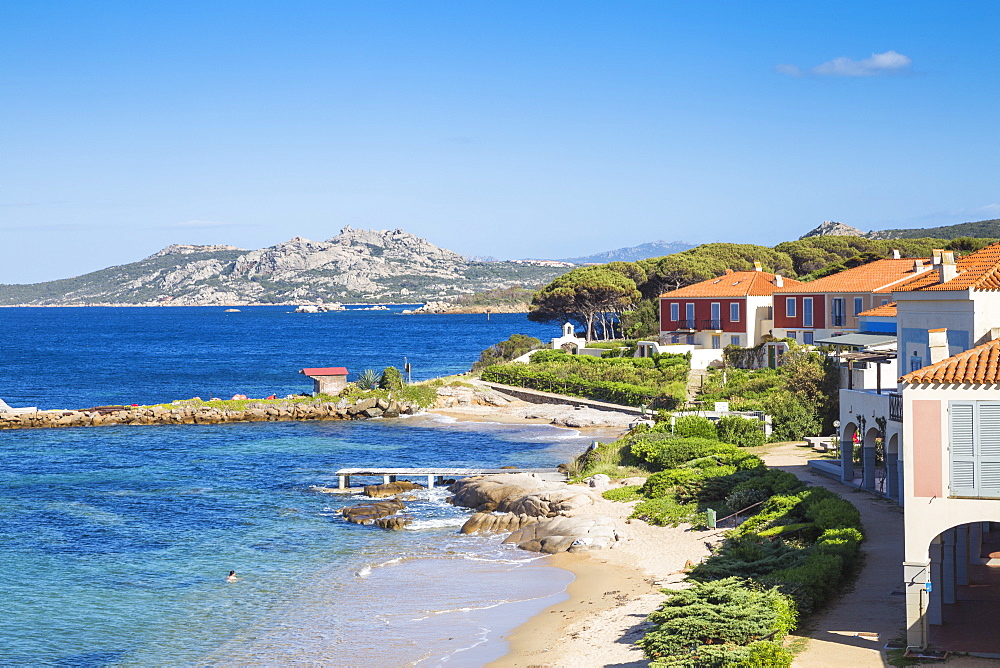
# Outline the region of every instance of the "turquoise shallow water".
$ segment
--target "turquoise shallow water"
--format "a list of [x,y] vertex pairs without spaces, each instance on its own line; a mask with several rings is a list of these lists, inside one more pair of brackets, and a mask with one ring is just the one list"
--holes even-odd
[[[242,665],[309,664],[376,666],[411,665],[477,665],[504,653],[500,635],[558,598],[569,576],[493,539],[461,537],[455,533],[468,512],[446,504],[444,490],[420,493],[409,509],[416,520],[409,531],[389,532],[342,523],[336,511],[358,500],[319,493],[312,486],[335,485],[334,469],[357,465],[549,466],[568,459],[590,442],[574,432],[549,427],[456,423],[440,418],[417,417],[393,420],[132,427],[0,432],[0,665]],[[346,327],[370,331],[373,314],[393,323],[396,338],[409,342],[411,321],[424,337],[432,324],[450,344],[454,359],[441,350],[427,357],[443,373],[467,367],[482,341],[460,341],[461,322],[436,318],[407,318],[369,311],[337,321],[338,339],[320,324],[311,329],[274,308],[261,313],[268,330],[291,318],[282,350],[271,355],[255,349],[248,353],[227,336],[228,317],[195,310],[186,321],[184,309],[125,309],[125,314],[104,309],[48,309],[60,318],[29,309],[0,309],[0,319],[31,321],[34,345],[41,351],[71,350],[74,335],[115,341],[108,328],[142,333],[114,359],[91,347],[64,362],[49,393],[38,393],[40,365],[23,339],[5,347],[1,395],[13,403],[92,405],[112,400],[140,403],[208,392],[194,385],[225,388],[237,371],[245,386],[274,391],[279,375],[290,389],[301,390],[301,379],[285,379],[291,359],[344,363],[354,370]],[[135,348],[169,328],[188,332],[193,349],[217,339],[214,351],[225,377],[187,368],[183,354],[146,359]],[[506,329],[539,327],[510,318]],[[228,585],[223,578],[233,568],[240,580]],[[295,352],[297,332],[307,353]]]

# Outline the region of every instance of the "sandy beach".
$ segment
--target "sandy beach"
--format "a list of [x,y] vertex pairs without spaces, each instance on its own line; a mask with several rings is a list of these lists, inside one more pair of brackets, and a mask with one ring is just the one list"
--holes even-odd
[[[571,572],[576,579],[567,587],[568,599],[550,607],[515,630],[507,637],[509,652],[492,666],[622,666],[646,664],[642,651],[634,643],[645,633],[645,619],[665,599],[660,589],[683,587],[684,566],[708,555],[710,546],[721,540],[723,530],[694,531],[685,525],[676,528],[652,526],[638,520],[629,520],[634,504],[602,500],[573,510],[567,515],[611,518],[618,534],[623,537],[609,550],[557,554],[547,558],[545,563]],[[602,440],[611,440],[622,435],[635,420],[635,415],[548,404],[538,405],[515,401],[505,405],[459,405],[435,409],[430,412],[461,420],[562,425],[567,415],[591,425],[577,428]]]

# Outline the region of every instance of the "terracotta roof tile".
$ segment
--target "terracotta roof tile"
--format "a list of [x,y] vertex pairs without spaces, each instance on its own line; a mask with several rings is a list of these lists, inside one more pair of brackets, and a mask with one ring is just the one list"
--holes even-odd
[[[774,291],[779,294],[887,292],[900,282],[912,277],[921,275],[914,272],[915,259],[881,259],[803,284],[804,288],[792,289],[787,287]],[[924,267],[921,271],[925,273],[929,270],[925,261]]]
[[[661,298],[690,298],[723,297],[768,296],[777,289],[775,283],[776,275],[761,271],[737,271],[677,289],[660,295]],[[798,281],[783,276],[784,286],[802,284]]]
[[1000,242],[958,259],[956,263],[957,276],[946,283],[940,283],[939,273],[936,267],[933,271],[893,287],[892,291],[948,291],[963,290],[992,291],[1000,290]]
[[885,317],[895,317],[897,313],[896,301],[888,304],[875,307],[858,313],[858,316]]
[[963,352],[942,361],[904,375],[899,381],[906,383],[919,384],[1000,384],[1000,338]]

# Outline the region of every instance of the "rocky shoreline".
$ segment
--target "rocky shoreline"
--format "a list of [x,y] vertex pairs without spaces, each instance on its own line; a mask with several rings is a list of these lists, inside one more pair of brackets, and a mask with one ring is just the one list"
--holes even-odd
[[230,408],[211,406],[201,402],[181,401],[168,405],[142,406],[110,406],[76,410],[53,410],[19,413],[0,413],[0,429],[20,429],[132,425],[176,424],[216,424],[238,422],[321,420],[346,420],[409,415],[422,410],[416,404],[392,399],[369,397],[351,402],[347,400],[310,402],[276,401],[249,401],[244,408]]

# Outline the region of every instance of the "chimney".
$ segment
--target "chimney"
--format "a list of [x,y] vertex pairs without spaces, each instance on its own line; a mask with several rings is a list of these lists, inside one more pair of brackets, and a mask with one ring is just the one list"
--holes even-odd
[[949,358],[948,350],[947,333],[947,328],[936,329],[928,330],[928,343],[930,354],[929,364],[935,364]]
[[730,274],[734,273],[732,269],[731,268],[727,268],[725,271],[725,274]]
[[941,251],[939,269],[940,283],[944,283],[953,279],[957,276],[957,269],[954,258],[954,251]]
[[933,249],[932,252],[932,266],[938,266],[941,262],[941,258],[943,251],[940,249]]
[[914,259],[913,271],[916,273],[922,272],[924,270],[923,261],[922,259]]
[[775,275],[775,286],[778,288],[782,288],[784,284],[783,280],[783,276],[779,275]]
[[891,253],[891,258],[896,260],[901,259],[900,251],[897,249],[893,249]]
[[753,262],[754,270],[759,272],[763,271],[761,263],[759,261],[755,261]]

